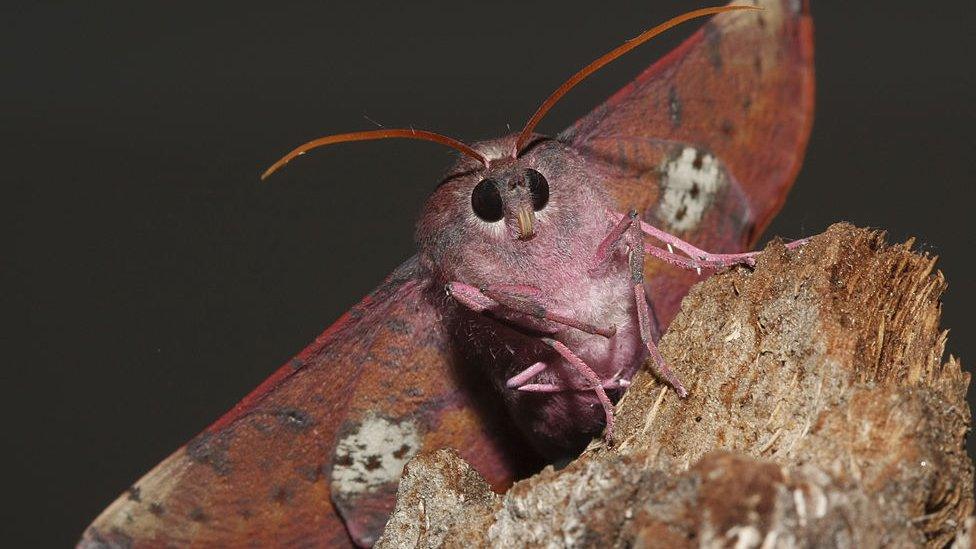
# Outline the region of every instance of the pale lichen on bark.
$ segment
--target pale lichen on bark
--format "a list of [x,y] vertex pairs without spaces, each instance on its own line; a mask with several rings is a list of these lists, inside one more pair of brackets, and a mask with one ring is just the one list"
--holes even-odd
[[646,371],[640,371],[617,408],[617,445],[611,449],[598,442],[561,470],[548,469],[515,485],[504,495],[493,494],[473,469],[448,450],[416,457],[406,468],[396,507],[379,546],[624,546],[657,547],[716,546],[758,547],[970,545],[973,504],[973,465],[963,446],[971,418],[965,395],[970,378],[953,356],[943,361],[946,333],[940,327],[940,297],[947,284],[932,258],[911,251],[911,243],[887,246],[882,234],[839,223],[795,252],[775,243],[766,248],[754,269],[738,268],[716,275],[693,288],[660,345],[664,356],[687,384],[691,395],[683,401]]

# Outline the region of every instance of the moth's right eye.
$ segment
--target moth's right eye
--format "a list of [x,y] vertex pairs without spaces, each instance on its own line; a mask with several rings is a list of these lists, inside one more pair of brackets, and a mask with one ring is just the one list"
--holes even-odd
[[502,219],[504,215],[501,196],[496,182],[491,179],[482,179],[475,187],[472,192],[471,201],[473,211],[479,218],[487,222],[496,222]]

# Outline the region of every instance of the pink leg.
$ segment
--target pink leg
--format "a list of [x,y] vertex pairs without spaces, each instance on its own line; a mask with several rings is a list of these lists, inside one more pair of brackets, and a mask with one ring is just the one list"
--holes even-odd
[[[585,387],[583,388],[557,384],[526,384],[516,388],[520,391],[528,392],[551,393],[574,391],[580,391],[593,390],[593,387]],[[610,390],[620,388],[626,388],[630,386],[630,382],[621,378],[620,380],[610,380],[603,382],[602,386],[606,390]]]
[[[593,390],[593,387],[579,387],[561,384],[529,384],[528,381],[543,371],[549,366],[542,362],[537,362],[506,381],[506,388],[527,392],[539,392],[550,393],[572,391],[584,391]],[[604,389],[610,389],[625,388],[630,386],[630,381],[623,379],[618,379],[614,378],[603,382]]]
[[610,401],[601,381],[595,372],[587,365],[567,347],[561,342],[548,338],[542,338],[542,341],[554,349],[588,381],[592,384],[598,398],[603,406],[606,418],[606,422],[605,439],[608,444],[612,444],[613,427],[614,423],[613,416],[613,405]]
[[[481,290],[485,296],[512,311],[542,319],[548,320],[592,334],[600,335],[607,338],[612,337],[616,331],[615,327],[605,328],[595,326],[576,318],[575,313],[557,306],[541,297],[541,291],[535,288],[518,285],[490,285]],[[526,287],[532,290],[525,291]]]
[[636,210],[632,210],[626,215],[621,217],[617,221],[615,225],[599,245],[593,259],[593,263],[594,267],[602,266],[606,262],[610,255],[611,249],[615,246],[626,231],[633,223],[637,216]]
[[537,362],[506,381],[506,388],[512,389],[520,387],[524,385],[532,378],[541,372],[546,369],[547,365],[542,362]]
[[632,245],[628,256],[631,273],[631,279],[637,311],[639,333],[641,339],[656,365],[657,372],[667,383],[673,387],[681,398],[687,397],[688,393],[680,381],[667,365],[654,342],[650,332],[650,318],[644,286],[643,274],[644,262],[644,252],[643,239],[638,225],[632,225],[630,235]]
[[[639,333],[645,347],[654,361],[657,374],[674,388],[680,397],[687,397],[687,391],[676,376],[668,367],[653,341],[650,332],[649,312],[643,282],[644,255],[646,251],[655,257],[677,266],[689,269],[701,269],[695,260],[682,257],[667,250],[645,245],[636,210],[632,210],[628,215],[619,217],[610,233],[601,241],[594,258],[594,266],[598,266],[607,261],[613,248],[625,237],[629,248],[628,259],[637,312]],[[610,213],[616,218],[616,214]]]
[[481,291],[474,287],[460,282],[451,282],[446,285],[446,290],[448,295],[472,311],[480,313],[484,312],[497,310],[500,306],[497,302],[484,295]]
[[668,366],[654,343],[650,333],[648,317],[649,317],[649,312],[642,282],[641,284],[634,286],[634,293],[637,304],[638,318],[640,336],[655,363],[657,372],[670,385],[675,389],[680,398],[684,398],[688,396],[688,392],[678,378]]
[[[641,221],[640,226],[644,233],[662,242],[668,246],[670,253],[671,247],[676,248],[689,256],[693,261],[690,268],[699,268],[703,267],[720,268],[740,264],[755,265],[754,257],[759,252],[751,252],[731,254],[716,254],[704,251],[691,244],[653,226]],[[806,243],[809,239],[801,239],[785,245],[790,249],[794,249]],[[619,220],[627,216],[614,212],[610,212],[611,218],[615,220]]]
[[[508,379],[505,383],[505,387],[509,389],[515,389],[529,393],[560,393],[568,391],[592,391],[594,387],[576,387],[571,385],[567,385],[552,383],[528,383],[529,380],[538,375],[549,366],[544,362],[537,362]],[[625,379],[609,379],[603,382],[603,388],[608,390],[613,389],[617,389],[630,387],[630,382]]]
[[[599,244],[593,259],[593,269],[597,268],[607,262],[614,246],[618,244],[621,238],[635,222],[637,218],[637,210],[631,210],[628,214],[619,218],[611,231]],[[645,251],[654,257],[681,268],[700,271],[704,263],[682,256],[678,255],[671,251],[645,244]],[[615,218],[617,214],[610,212]]]
[[643,243],[645,253],[672,265],[689,270],[694,270],[700,273],[702,267],[705,266],[702,262],[691,259],[660,248]]
[[449,295],[467,308],[479,313],[497,311],[504,308],[513,312],[551,321],[589,333],[609,338],[615,334],[616,327],[602,328],[579,320],[572,311],[559,308],[541,297],[541,290],[530,286],[520,285],[491,285],[482,290],[461,282],[454,281],[447,284],[446,289]]

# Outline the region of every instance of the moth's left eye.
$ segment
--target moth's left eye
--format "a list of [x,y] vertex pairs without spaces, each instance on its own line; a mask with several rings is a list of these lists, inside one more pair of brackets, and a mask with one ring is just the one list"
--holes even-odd
[[530,168],[525,170],[525,174],[532,197],[533,210],[540,211],[547,205],[549,198],[549,186],[545,177],[539,172]]
[[472,209],[477,216],[484,221],[489,222],[496,222],[502,219],[504,215],[502,199],[496,181],[492,179],[482,179],[472,191],[471,201]]

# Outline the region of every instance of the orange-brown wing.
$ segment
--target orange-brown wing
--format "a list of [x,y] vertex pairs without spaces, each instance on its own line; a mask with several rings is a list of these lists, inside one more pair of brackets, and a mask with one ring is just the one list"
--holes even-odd
[[511,482],[513,465],[488,411],[472,400],[471,379],[455,361],[437,309],[429,301],[428,282],[414,259],[401,266],[388,280],[214,424],[143,477],[111,505],[90,525],[79,545],[86,547],[121,546],[350,546],[352,541],[368,545],[379,535],[392,506],[403,463],[419,451],[449,446],[456,448],[499,488]]
[[[812,124],[814,95],[813,27],[807,2],[798,0],[759,0],[762,11],[736,11],[715,16],[686,41],[566,131],[561,139],[574,144],[582,153],[597,160],[594,173],[611,194],[622,211],[637,207],[645,220],[710,251],[740,252],[752,246],[781,206],[800,167]],[[648,291],[659,319],[665,327],[696,276],[649,260]]]

